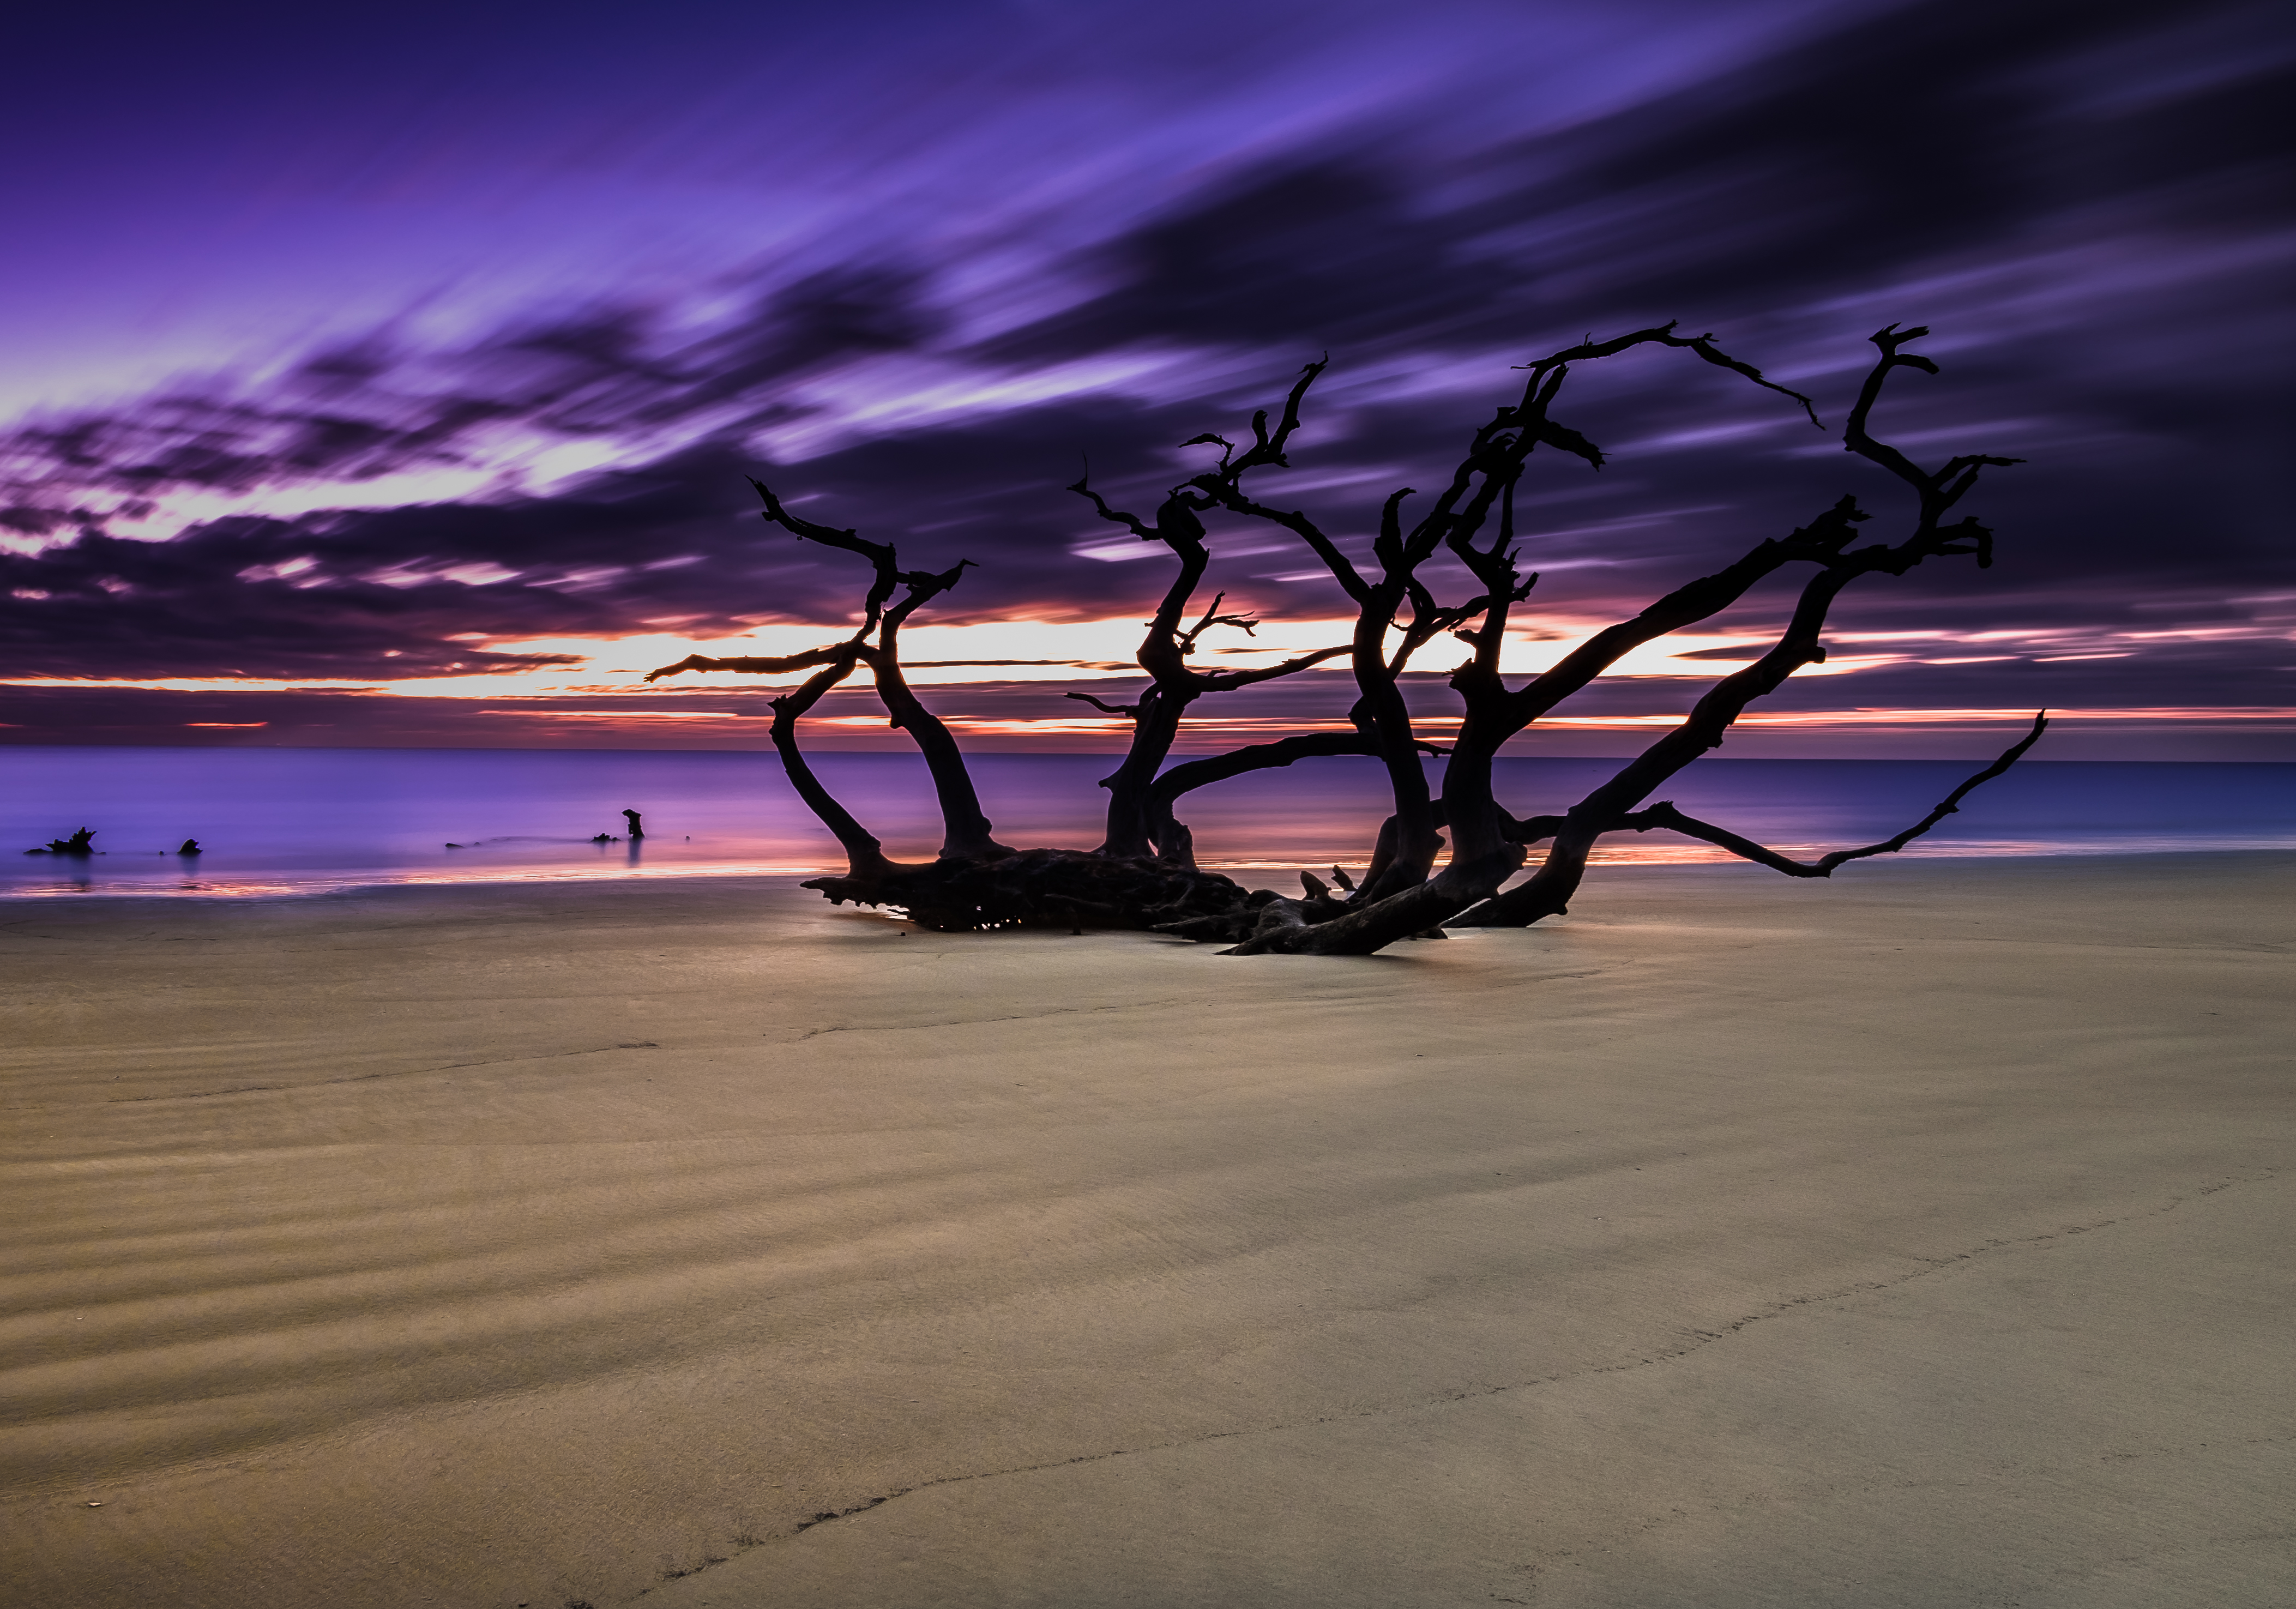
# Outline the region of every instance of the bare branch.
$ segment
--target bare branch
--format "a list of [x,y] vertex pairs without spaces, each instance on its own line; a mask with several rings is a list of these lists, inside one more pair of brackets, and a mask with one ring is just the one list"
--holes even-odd
[[1800,403],[1813,425],[1822,430],[1824,426],[1810,398],[1803,394],[1767,380],[1758,368],[1721,352],[1712,345],[1713,336],[1710,333],[1684,341],[1669,338],[1667,344],[1686,346],[1707,362],[1735,372],[1761,386],[1792,398]]
[[1371,600],[1371,587],[1332,540],[1304,512],[1281,510],[1259,502],[1236,491],[1219,498],[1221,505],[1231,512],[1281,526],[1298,534],[1332,573],[1349,597],[1360,605]]
[[1823,562],[1837,555],[1855,535],[1855,527],[1869,517],[1848,496],[1784,539],[1767,538],[1725,570],[1691,582],[1665,595],[1633,619],[1600,631],[1509,698],[1507,736],[1587,686],[1631,649],[1712,616],[1737,602],[1753,586],[1789,562],[1807,560]]
[[1303,759],[1374,755],[1376,751],[1369,735],[1359,731],[1301,734],[1175,765],[1156,778],[1152,797],[1168,814],[1174,801],[1192,791],[1257,770],[1285,768]]
[[764,504],[763,517],[770,523],[778,523],[802,540],[808,539],[857,554],[870,561],[875,576],[865,600],[865,632],[877,624],[882,607],[899,581],[894,549],[890,546],[866,541],[854,530],[826,527],[790,513],[767,484],[750,476],[750,482]]
[[1086,693],[1071,691],[1063,694],[1066,698],[1086,702],[1110,715],[1128,718],[1136,718],[1142,710],[1141,704],[1121,705],[1111,704]]
[[1935,376],[1939,371],[1934,361],[1916,354],[1901,354],[1899,348],[1907,341],[1929,335],[1926,325],[1901,331],[1892,323],[1869,338],[1883,355],[1868,374],[1849,416],[1845,431],[1845,447],[1889,470],[1924,494],[1931,489],[1931,479],[1897,448],[1873,439],[1868,432],[1868,420],[1889,374],[1898,366],[1913,367]]
[[1705,361],[1739,374],[1762,386],[1800,402],[1814,425],[1823,427],[1809,397],[1767,380],[1759,369],[1716,349],[1711,333],[1685,338],[1673,333],[1680,321],[1669,320],[1666,324],[1632,332],[1598,342],[1591,339],[1522,367],[1530,370],[1536,378],[1564,365],[1616,355],[1635,346],[1653,342],[1693,351]]
[[1088,464],[1086,474],[1065,489],[1087,498],[1092,502],[1102,519],[1126,527],[1144,541],[1157,541],[1164,539],[1135,514],[1112,508],[1099,493],[1090,487]]
[[[1876,463],[1915,488],[1921,497],[1923,529],[1972,488],[1983,466],[2007,467],[2024,462],[2019,459],[1980,455],[1957,456],[1934,474],[1924,472],[1898,447],[1875,439],[1869,431],[1870,416],[1890,373],[1903,366],[1934,375],[1940,372],[1933,359],[1901,349],[1908,342],[1930,334],[1925,325],[1901,330],[1892,323],[1869,338],[1882,354],[1866,378],[1848,421],[1844,439],[1846,449]],[[1980,567],[1989,565],[1989,551],[1979,549]]]
[[1308,390],[1328,365],[1328,356],[1304,366],[1288,395],[1280,422],[1272,435],[1267,431],[1265,411],[1254,415],[1255,447],[1226,469],[1231,482],[1247,470],[1266,465],[1288,466],[1283,455],[1290,437],[1299,428],[1300,405]]
[[1616,828],[1641,832],[1660,827],[1707,841],[1788,875],[1807,878],[1826,878],[1841,865],[1861,858],[1898,851],[1958,809],[1960,800],[1981,784],[2005,773],[2040,738],[2047,725],[2046,710],[2037,714],[2031,730],[1987,768],[1965,780],[1917,824],[1881,842],[1828,853],[1814,862],[1799,861],[1720,827],[1687,817],[1667,800],[1620,817]]
[[908,587],[908,594],[900,603],[884,613],[881,626],[881,641],[886,641],[921,605],[956,585],[964,569],[976,567],[972,560],[964,560],[944,572],[898,571],[898,579]]
[[1224,625],[1240,628],[1249,636],[1255,636],[1259,619],[1251,615],[1221,615],[1218,612],[1226,595],[1224,591],[1217,593],[1211,603],[1194,626],[1179,634],[1177,640],[1179,652],[1184,655],[1192,653],[1201,635],[1212,627]]

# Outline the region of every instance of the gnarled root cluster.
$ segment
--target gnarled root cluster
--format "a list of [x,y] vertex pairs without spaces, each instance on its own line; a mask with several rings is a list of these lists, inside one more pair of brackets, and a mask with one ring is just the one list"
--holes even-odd
[[937,932],[967,932],[1017,927],[1152,929],[1239,909],[1274,895],[1254,895],[1226,876],[1144,858],[1110,857],[1086,851],[1039,848],[985,860],[947,858],[922,865],[888,864],[873,874],[824,877],[803,883],[836,903],[851,902],[899,911],[922,927]]
[[[1157,925],[1157,931],[1201,942],[1226,944],[1234,954],[1294,953],[1365,953],[1400,939],[1445,939],[1438,922],[1453,908],[1406,913],[1403,907],[1424,905],[1431,888],[1424,883],[1377,904],[1377,917],[1368,893],[1335,866],[1332,874],[1342,891],[1338,893],[1311,873],[1300,872],[1305,897],[1290,899],[1271,891],[1257,891],[1225,910]],[[1367,926],[1376,926],[1382,935],[1375,944],[1354,942]]]
[[1444,939],[1439,923],[1459,908],[1491,893],[1513,865],[1491,866],[1467,898],[1455,898],[1442,877],[1374,905],[1341,868],[1332,868],[1339,892],[1310,873],[1301,873],[1304,898],[1285,897],[1272,890],[1250,890],[1218,874],[1152,859],[1041,847],[986,860],[951,857],[920,865],[885,862],[869,874],[816,878],[802,884],[840,905],[848,902],[897,911],[931,932],[973,932],[1020,927],[1147,930],[1199,942],[1233,946],[1235,953],[1366,953],[1401,938]]

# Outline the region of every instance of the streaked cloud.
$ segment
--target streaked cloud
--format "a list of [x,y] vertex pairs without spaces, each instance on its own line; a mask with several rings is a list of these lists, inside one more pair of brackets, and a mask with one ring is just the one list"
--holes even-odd
[[[1578,12],[1456,4],[1122,10],[985,5],[680,14],[587,35],[507,12],[470,21],[461,77],[444,80],[401,29],[345,54],[258,35],[161,30],[109,64],[130,115],[103,134],[68,139],[37,81],[4,115],[47,158],[18,176],[17,213],[61,245],[0,266],[14,368],[0,417],[0,638],[11,694],[342,695],[344,710],[459,699],[480,727],[511,724],[503,698],[637,697],[642,645],[791,644],[836,632],[855,601],[849,565],[758,525],[743,473],[763,472],[808,515],[900,541],[910,562],[980,564],[909,636],[922,682],[953,689],[1117,677],[1168,558],[1095,522],[1062,490],[1086,456],[1108,495],[1145,505],[1190,462],[1173,444],[1208,427],[1232,434],[1310,357],[1332,353],[1289,475],[1267,482],[1360,544],[1392,485],[1431,485],[1465,430],[1511,389],[1507,365],[1583,332],[1680,316],[1814,396],[1838,426],[1878,324],[1928,322],[1946,375],[1892,391],[1888,425],[1910,447],[2028,456],[1983,496],[2002,562],[1852,594],[1822,684],[1885,688],[1893,708],[1972,708],[1972,677],[2211,728],[2286,702],[2296,595],[2273,475],[2291,235],[2281,206],[2290,30],[2265,7],[1980,7],[1955,4],[1622,4]],[[1792,412],[1652,356],[1580,375],[1568,416],[1615,455],[1602,476],[1563,462],[1524,490],[1526,560],[1542,572],[1517,669],[1855,489],[1887,521],[1895,490]],[[1313,562],[1262,529],[1216,531],[1214,584],[1263,617],[1266,652],[1328,642],[1341,599]],[[1787,606],[1777,588],[1634,667],[1628,687],[1726,671]],[[1103,729],[1063,713],[1036,735],[1102,744]],[[43,25],[63,56],[94,45],[67,19]],[[536,721],[604,727],[619,717],[570,708]],[[1,701],[16,740],[58,730]],[[277,732],[212,710],[198,732]],[[718,723],[660,705],[655,725]]]

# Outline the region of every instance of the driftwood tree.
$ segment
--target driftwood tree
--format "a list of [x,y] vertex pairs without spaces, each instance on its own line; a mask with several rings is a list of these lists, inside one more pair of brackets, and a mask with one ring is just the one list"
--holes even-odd
[[[1510,688],[1499,666],[1511,612],[1529,597],[1538,577],[1521,569],[1514,502],[1528,460],[1542,447],[1602,467],[1602,449],[1552,415],[1574,367],[1644,346],[1678,349],[1789,399],[1823,429],[1811,400],[1671,324],[1572,347],[1529,364],[1520,397],[1474,431],[1444,488],[1407,521],[1408,487],[1385,499],[1368,564],[1360,564],[1309,514],[1265,500],[1248,480],[1282,467],[1323,361],[1306,365],[1275,418],[1255,413],[1248,446],[1208,432],[1182,445],[1218,450],[1218,462],[1173,488],[1148,516],[1113,507],[1083,479],[1071,488],[1105,520],[1168,549],[1178,563],[1136,655],[1151,685],[1128,705],[1070,693],[1133,725],[1128,753],[1109,778],[1106,835],[1094,850],[1015,850],[996,841],[955,740],[904,680],[898,634],[917,610],[956,584],[969,561],[940,572],[901,569],[894,546],[798,517],[757,481],[767,522],[865,561],[872,577],[852,635],[809,652],[774,658],[689,658],[646,679],[693,670],[810,676],[773,702],[772,738],[795,789],[844,847],[847,872],[807,883],[830,898],[899,909],[930,928],[964,930],[1040,923],[1136,926],[1232,947],[1227,953],[1364,954],[1451,927],[1523,926],[1564,911],[1604,834],[1662,829],[1700,840],[1791,875],[1824,877],[1847,861],[1903,849],[2032,746],[2046,720],[1896,837],[1802,863],[1650,798],[1801,666],[1824,661],[1826,615],[1844,587],[1872,575],[1900,577],[1932,558],[1991,559],[1992,532],[1972,517],[1946,521],[1986,470],[2019,460],[1964,454],[1928,470],[1872,432],[1874,406],[1897,369],[1939,370],[1906,347],[1927,330],[1885,328],[1843,432],[1844,446],[1905,483],[1913,507],[1895,540],[1857,542],[1868,515],[1850,496],[1593,636],[1547,670]],[[1786,628],[1763,655],[1711,685],[1685,719],[1567,809],[1519,818],[1496,796],[1494,761],[1503,744],[1603,674],[1631,649],[1718,614],[1769,576],[1790,568],[1807,571]],[[1252,891],[1197,867],[1180,805],[1191,792],[1248,772],[1342,754],[1379,760],[1393,797],[1360,882],[1332,868],[1337,889],[1303,873],[1303,898]],[[1207,519],[1253,521],[1288,531],[1325,567],[1357,610],[1351,641],[1255,670],[1204,671],[1188,662],[1201,637],[1216,628],[1253,628],[1251,616],[1221,614],[1224,595],[1193,612],[1209,565]],[[800,747],[800,723],[829,691],[865,668],[892,725],[909,732],[927,762],[946,828],[940,854],[930,863],[898,864],[822,784]],[[1345,656],[1357,690],[1347,725],[1168,765],[1182,718],[1198,699],[1297,672]],[[1416,654],[1444,635],[1464,644],[1469,655],[1448,677],[1464,717],[1447,751],[1415,733],[1400,680]],[[1472,578],[1472,595],[1443,603],[1424,571],[1446,553]],[[1422,763],[1427,753],[1445,756],[1439,792]],[[1506,887],[1542,843],[1537,869]]]

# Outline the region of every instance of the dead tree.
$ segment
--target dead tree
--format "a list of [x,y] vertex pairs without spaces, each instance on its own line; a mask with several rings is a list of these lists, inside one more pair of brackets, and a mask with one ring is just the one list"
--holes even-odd
[[[1965,556],[1990,564],[1992,532],[1972,518],[1944,521],[1987,469],[2019,460],[1964,454],[1931,472],[1872,433],[1873,410],[1895,369],[1938,367],[1904,347],[1928,332],[1885,328],[1844,431],[1844,445],[1910,487],[1915,507],[1898,540],[1855,545],[1867,515],[1852,496],[1593,636],[1547,670],[1510,689],[1499,668],[1510,613],[1538,584],[1520,565],[1514,488],[1541,446],[1602,468],[1603,450],[1552,415],[1573,368],[1644,346],[1678,349],[1792,400],[1822,430],[1813,403],[1700,337],[1666,324],[1572,347],[1529,364],[1520,398],[1476,430],[1440,493],[1406,524],[1407,487],[1384,500],[1368,566],[1357,564],[1313,516],[1260,497],[1246,476],[1284,467],[1304,399],[1326,363],[1307,365],[1272,427],[1266,410],[1253,415],[1250,447],[1207,432],[1183,446],[1219,447],[1218,462],[1168,491],[1152,520],[1113,507],[1083,479],[1071,488],[1107,520],[1169,549],[1180,563],[1137,653],[1151,685],[1129,705],[1070,694],[1133,723],[1128,755],[1111,777],[1107,834],[1095,850],[1013,850],[995,841],[954,738],[910,691],[899,670],[898,631],[916,609],[956,584],[969,561],[944,572],[901,571],[893,547],[793,516],[758,482],[767,521],[868,560],[873,574],[856,633],[840,642],[781,659],[688,659],[646,679],[692,670],[815,674],[774,702],[773,740],[795,788],[847,850],[847,874],[808,882],[831,898],[890,906],[932,927],[974,928],[1048,922],[1128,924],[1231,946],[1230,953],[1365,954],[1448,927],[1523,926],[1564,910],[1604,834],[1668,829],[1795,876],[1824,876],[1847,861],[1903,849],[2038,742],[2046,720],[1907,830],[1887,841],[1801,863],[1649,798],[1802,665],[1823,661],[1826,614],[1846,587],[1870,575],[1902,576],[1929,559]],[[1495,759],[1504,743],[1603,674],[1628,651],[1726,610],[1775,571],[1809,565],[1786,629],[1759,660],[1716,682],[1685,719],[1584,798],[1558,813],[1515,817],[1495,795]],[[1197,867],[1177,802],[1190,791],[1255,770],[1340,754],[1377,759],[1393,801],[1359,883],[1333,867],[1340,894],[1306,873],[1301,899],[1253,892]],[[1220,614],[1224,594],[1186,625],[1210,562],[1205,519],[1220,514],[1287,530],[1323,563],[1357,610],[1351,642],[1252,671],[1201,672],[1185,661],[1213,627],[1254,628],[1253,617]],[[801,755],[797,725],[822,697],[865,664],[890,720],[919,743],[939,796],[946,833],[935,862],[901,866],[829,793]],[[1344,731],[1315,732],[1167,766],[1183,717],[1197,698],[1304,670],[1345,653],[1357,691]],[[1464,709],[1458,736],[1447,752],[1416,735],[1400,684],[1414,654],[1447,634],[1470,651],[1448,679]],[[1471,579],[1472,595],[1447,604],[1423,571],[1446,554]],[[1428,783],[1422,754],[1447,754],[1439,794]],[[1540,843],[1549,847],[1527,879],[1505,887]]]

